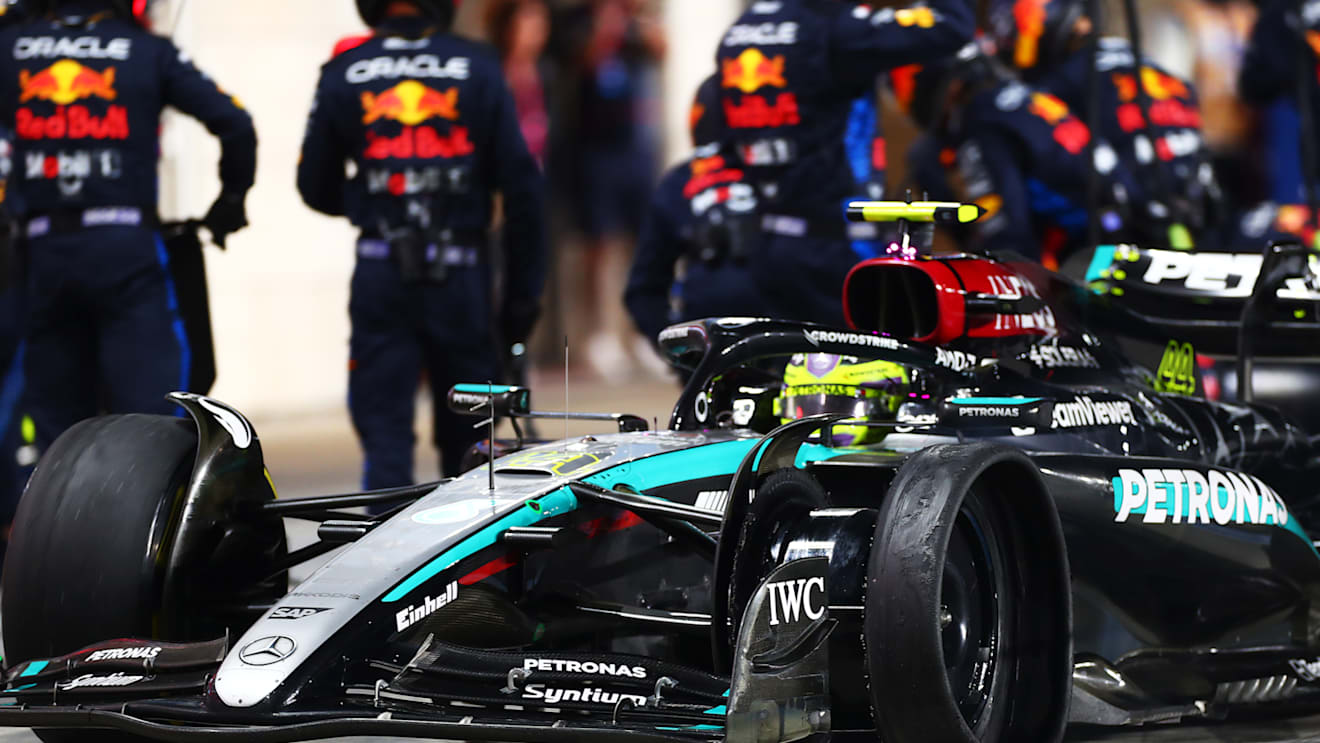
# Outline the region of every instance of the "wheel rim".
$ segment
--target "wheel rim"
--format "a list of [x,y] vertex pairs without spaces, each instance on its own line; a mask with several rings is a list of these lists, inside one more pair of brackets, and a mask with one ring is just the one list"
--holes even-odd
[[994,690],[1004,661],[1003,655],[1007,595],[1005,571],[1007,560],[995,521],[981,498],[974,492],[968,494],[957,516],[949,542],[942,579],[939,617],[944,666],[954,701],[966,723],[973,729],[990,717],[987,712],[995,697]]

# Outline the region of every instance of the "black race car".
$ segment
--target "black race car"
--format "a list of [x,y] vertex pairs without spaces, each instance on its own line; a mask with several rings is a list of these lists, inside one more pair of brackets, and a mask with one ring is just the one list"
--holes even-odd
[[[252,427],[236,410],[206,397],[175,395],[192,420],[136,416],[101,418],[75,426],[48,451],[23,498],[3,578],[4,670],[0,724],[36,728],[44,740],[123,739],[288,741],[363,734],[472,740],[781,741],[853,737],[894,741],[1056,741],[1071,724],[1127,725],[1320,707],[1320,556],[1313,545],[1317,477],[1313,441],[1273,407],[1210,402],[1197,396],[1196,350],[1177,333],[1195,325],[1201,352],[1231,352],[1240,326],[1195,323],[1196,301],[1167,294],[1135,314],[1122,304],[1167,288],[1145,280],[1151,253],[1127,249],[1099,258],[1089,289],[1027,264],[975,256],[917,257],[899,245],[895,256],[862,263],[847,282],[848,329],[757,319],[717,319],[669,328],[660,344],[690,378],[663,432],[630,415],[600,416],[618,432],[540,444],[516,441],[511,452],[452,481],[383,492],[277,501]],[[1243,294],[1200,309],[1235,314],[1254,335],[1252,357],[1313,355],[1316,299],[1305,252],[1272,245]],[[527,389],[465,384],[449,393],[452,407],[516,423],[535,416]],[[958,219],[968,215],[954,205],[858,205],[859,218]],[[318,545],[287,551],[282,518],[320,521]],[[326,566],[288,592],[290,566],[343,546]],[[361,505],[388,506],[378,518],[343,511]]]

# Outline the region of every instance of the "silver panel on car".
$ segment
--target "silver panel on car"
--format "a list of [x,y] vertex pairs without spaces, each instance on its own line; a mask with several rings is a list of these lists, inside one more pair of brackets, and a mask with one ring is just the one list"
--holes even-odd
[[276,605],[238,640],[215,676],[215,693],[226,706],[241,708],[254,706],[274,693],[303,662],[356,615],[457,542],[478,523],[486,523],[514,512],[529,500],[549,494],[575,479],[621,466],[643,457],[743,437],[748,434],[655,432],[607,435],[537,447],[496,460],[495,493],[489,490],[489,474],[484,466],[440,487],[335,556]]

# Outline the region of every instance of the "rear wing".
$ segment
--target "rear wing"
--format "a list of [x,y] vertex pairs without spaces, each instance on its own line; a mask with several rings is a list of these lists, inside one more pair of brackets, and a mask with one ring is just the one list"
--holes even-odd
[[1152,324],[1179,334],[1205,354],[1237,357],[1238,398],[1246,403],[1254,400],[1252,385],[1254,366],[1259,358],[1303,362],[1320,359],[1316,341],[1320,338],[1320,254],[1298,243],[1270,243],[1261,254],[1176,251],[1119,246],[1098,249],[1088,270],[1087,281],[1093,291],[1123,297],[1125,304]]
[[[1316,254],[1298,244],[1272,244],[1263,253],[1240,253],[1183,251],[1125,245],[1097,247],[1085,276],[1088,288],[1098,294],[1115,297],[1120,304],[1171,335],[1192,343],[1198,352],[1221,357],[1248,355],[1277,358],[1320,358],[1320,279]],[[1243,324],[1252,324],[1263,331],[1248,339],[1251,353],[1245,354],[1238,341]],[[1250,305],[1255,317],[1243,317]]]

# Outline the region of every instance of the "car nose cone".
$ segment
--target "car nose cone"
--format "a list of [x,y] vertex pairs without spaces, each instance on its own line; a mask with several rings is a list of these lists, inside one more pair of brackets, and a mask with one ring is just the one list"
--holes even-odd
[[271,636],[258,639],[244,646],[239,655],[239,659],[247,665],[258,666],[269,665],[281,661],[293,654],[297,644],[293,639],[285,636]]

